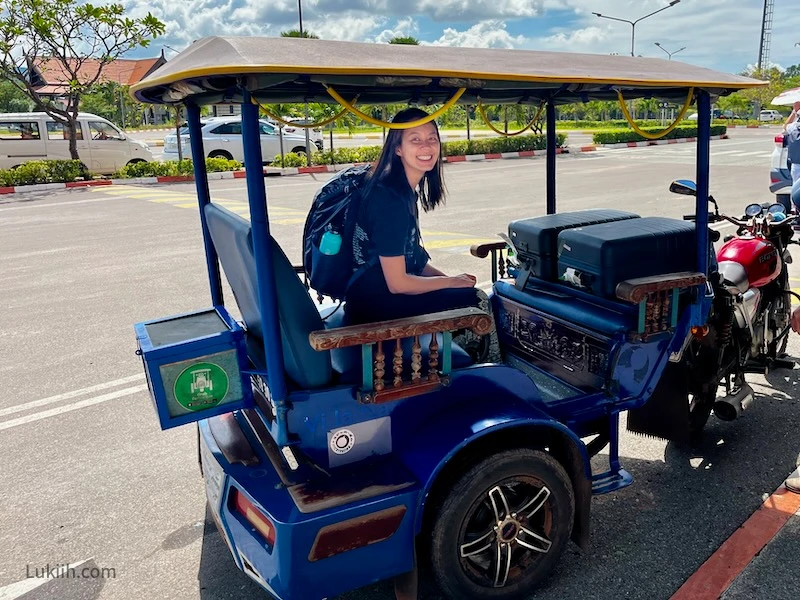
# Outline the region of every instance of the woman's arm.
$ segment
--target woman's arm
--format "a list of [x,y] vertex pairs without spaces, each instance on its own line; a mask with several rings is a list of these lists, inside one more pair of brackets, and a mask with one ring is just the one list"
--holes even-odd
[[422,276],[409,275],[406,271],[405,257],[401,256],[391,257],[380,256],[380,261],[382,269],[389,291],[394,294],[408,294],[413,295],[451,288],[466,288],[473,287],[476,281],[473,276],[463,274],[453,277],[438,275],[424,276],[424,270]]
[[435,267],[429,262],[424,265],[425,266],[422,272],[421,271],[421,276],[425,277],[438,276],[442,276],[446,277],[446,274]]

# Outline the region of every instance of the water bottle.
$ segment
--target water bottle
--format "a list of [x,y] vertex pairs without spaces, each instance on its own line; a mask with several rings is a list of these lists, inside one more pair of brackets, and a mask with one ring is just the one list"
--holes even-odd
[[342,243],[341,235],[331,227],[329,225],[327,229],[323,234],[320,241],[320,252],[325,255],[335,255],[339,253]]

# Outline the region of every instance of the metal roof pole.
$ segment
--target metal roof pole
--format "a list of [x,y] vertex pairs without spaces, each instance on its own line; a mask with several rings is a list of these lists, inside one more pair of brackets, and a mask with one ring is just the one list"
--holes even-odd
[[555,107],[553,99],[549,97],[546,107],[546,122],[547,126],[546,135],[546,172],[547,214],[554,214],[556,211],[556,146],[557,142],[556,129]]
[[190,143],[195,181],[199,207],[202,232],[206,258],[212,302],[215,306],[224,304],[222,290],[218,256],[211,240],[207,224],[204,207],[211,202],[205,163],[205,155],[202,136],[202,125],[200,119],[200,108],[194,103],[186,104],[187,112],[187,121],[190,137]]
[[[253,251],[255,259],[259,308],[262,322],[263,341],[266,359],[267,377],[271,397],[280,411],[283,407],[287,395],[279,319],[279,314],[274,267],[272,259],[272,248],[267,209],[267,200],[263,169],[263,163],[258,106],[251,101],[251,96],[247,90],[242,90],[243,95],[242,108],[242,129],[246,180],[249,202]],[[279,444],[285,444],[287,440],[275,440]],[[279,415],[279,421],[283,422],[282,415]]]

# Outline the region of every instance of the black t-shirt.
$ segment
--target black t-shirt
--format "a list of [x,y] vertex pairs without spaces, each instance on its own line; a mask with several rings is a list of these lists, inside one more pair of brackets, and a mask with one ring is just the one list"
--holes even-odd
[[428,254],[421,245],[419,226],[419,216],[416,193],[407,184],[399,189],[397,185],[389,185],[379,180],[372,185],[361,202],[361,209],[356,221],[353,243],[353,253],[355,265],[360,267],[368,263],[380,267],[378,256],[390,257],[405,256],[406,272],[415,275],[421,274],[429,259]]

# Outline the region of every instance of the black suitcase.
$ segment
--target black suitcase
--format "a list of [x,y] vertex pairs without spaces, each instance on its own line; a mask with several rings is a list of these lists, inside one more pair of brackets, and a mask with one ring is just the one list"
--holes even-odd
[[674,219],[658,217],[647,217],[620,222],[602,224],[566,230],[560,233],[558,239],[558,277],[560,281],[605,298],[614,299],[617,284],[625,280],[676,272],[696,270],[696,256],[695,227],[693,223]]
[[567,229],[584,226],[637,218],[640,215],[624,211],[612,209],[593,209],[587,210],[548,215],[512,221],[509,225],[509,235],[518,253],[517,257],[520,264],[521,277],[516,278],[523,283],[531,276],[550,281],[556,281],[558,276],[557,261],[559,233]]

